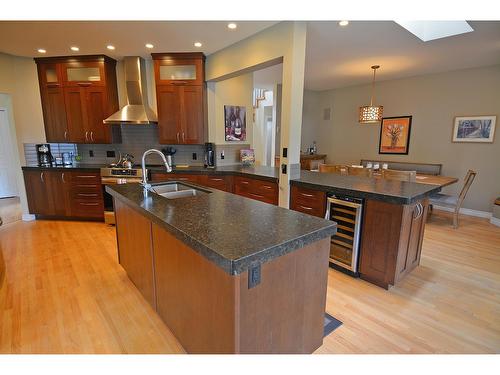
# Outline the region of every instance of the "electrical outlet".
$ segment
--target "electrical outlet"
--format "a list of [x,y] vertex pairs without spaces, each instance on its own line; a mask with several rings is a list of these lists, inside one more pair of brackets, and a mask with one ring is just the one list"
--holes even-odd
[[89,157],[94,157],[94,151],[93,150],[89,150]]
[[222,150],[220,154],[220,157],[222,161],[225,157],[224,150]]
[[192,154],[192,160],[197,160],[197,154],[198,153],[194,152]]
[[115,156],[115,151],[106,151],[106,156],[109,158],[114,158]]
[[250,289],[260,284],[261,280],[261,266],[260,264],[250,268],[248,272],[248,289]]

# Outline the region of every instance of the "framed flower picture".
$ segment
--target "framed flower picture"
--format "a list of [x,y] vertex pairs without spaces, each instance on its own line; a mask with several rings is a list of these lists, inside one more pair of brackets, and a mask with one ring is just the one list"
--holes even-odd
[[379,154],[400,154],[407,155],[409,150],[410,134],[411,130],[412,116],[399,116],[397,117],[384,117],[381,123],[379,145]]

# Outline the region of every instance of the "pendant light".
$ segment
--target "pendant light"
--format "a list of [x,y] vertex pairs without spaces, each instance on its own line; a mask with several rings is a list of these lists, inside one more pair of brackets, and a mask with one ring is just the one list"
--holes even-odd
[[359,109],[359,123],[363,124],[376,123],[380,122],[382,120],[383,112],[383,106],[373,106],[374,91],[376,71],[381,66],[377,65],[374,65],[370,67],[373,69],[373,74],[372,89],[370,105],[368,106],[361,106]]

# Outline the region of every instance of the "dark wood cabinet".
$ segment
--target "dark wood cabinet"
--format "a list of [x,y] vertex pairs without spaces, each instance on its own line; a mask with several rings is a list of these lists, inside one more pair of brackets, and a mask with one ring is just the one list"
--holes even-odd
[[40,58],[35,58],[38,68],[38,73],[47,142],[102,143],[120,142],[121,140],[117,132],[117,128],[103,123],[105,119],[119,109],[116,78],[116,61],[104,55],[98,56],[83,56]]
[[204,82],[204,62],[205,58],[202,53],[173,53],[171,54],[152,54],[154,62],[157,102],[159,140],[161,144],[201,144],[205,142],[207,136],[206,103],[206,86]]
[[271,204],[278,205],[278,184],[275,182],[261,180],[252,178],[236,176],[234,179],[234,193],[245,197],[261,201],[267,203]]
[[400,205],[372,200],[365,201],[360,254],[360,277],[387,289],[390,285],[394,285],[419,264],[426,216],[429,201],[425,199],[410,205]]
[[24,175],[29,211],[32,214],[51,217],[68,217],[102,219],[104,214],[104,206],[102,188],[100,180],[100,174],[96,172],[60,171],[61,170],[47,171],[39,171],[25,170]]
[[322,191],[310,189],[295,186],[291,185],[290,202],[290,209],[315,216],[322,218],[324,218],[326,213],[326,193]]

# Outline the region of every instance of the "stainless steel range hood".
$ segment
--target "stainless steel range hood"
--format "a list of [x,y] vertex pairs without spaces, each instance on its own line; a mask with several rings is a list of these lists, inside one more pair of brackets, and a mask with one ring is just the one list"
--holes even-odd
[[127,98],[127,104],[117,112],[104,120],[104,124],[133,124],[138,125],[157,124],[157,116],[153,110],[149,107],[147,93],[147,88],[145,70],[145,61],[140,57],[124,57],[123,61]]

